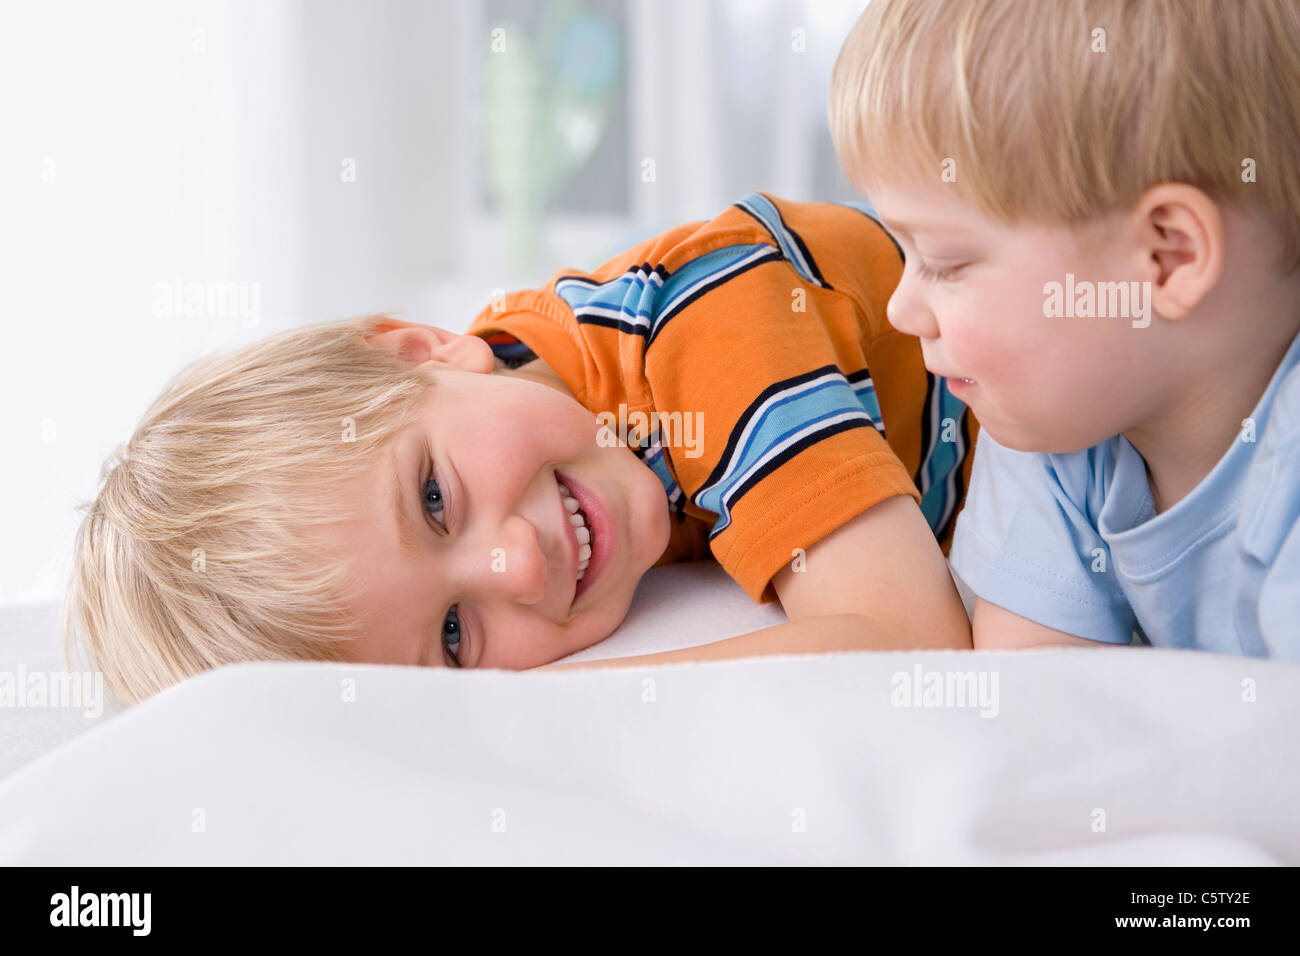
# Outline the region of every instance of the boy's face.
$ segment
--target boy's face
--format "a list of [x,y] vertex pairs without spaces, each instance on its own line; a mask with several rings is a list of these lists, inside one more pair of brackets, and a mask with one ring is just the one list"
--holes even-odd
[[[485,341],[423,326],[402,325],[402,333],[426,329],[436,378],[411,424],[401,430],[354,487],[338,490],[365,518],[328,527],[325,546],[358,555],[364,634],[348,643],[347,659],[367,662],[441,666],[478,667],[524,669],[548,663],[603,640],[623,621],[640,577],[662,555],[671,533],[666,497],[658,478],[627,447],[598,444],[599,422],[558,381],[552,385],[491,371],[493,359]],[[594,577],[596,554],[584,578],[585,592],[575,601],[575,553],[570,520],[557,487],[557,470],[598,497],[610,519],[611,550],[605,567]],[[406,524],[409,549],[403,546],[399,525]]]
[[869,194],[882,223],[896,236],[906,255],[906,267],[888,305],[888,318],[897,329],[919,337],[927,369],[948,378],[951,392],[973,409],[983,427],[1000,443],[1015,449],[1060,453],[1088,448],[1123,432],[1150,412],[1159,402],[1169,361],[1161,361],[1158,326],[1136,327],[1132,316],[1082,318],[1047,314],[1045,284],[1075,282],[1120,282],[1144,278],[1138,246],[1129,240],[1123,215],[1098,220],[1076,235],[1065,224],[1003,224],[987,217],[943,184],[873,184]]

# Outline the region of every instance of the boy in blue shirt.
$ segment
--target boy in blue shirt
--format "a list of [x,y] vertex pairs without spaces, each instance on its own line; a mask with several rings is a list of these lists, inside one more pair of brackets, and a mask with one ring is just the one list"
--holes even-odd
[[975,648],[1146,643],[1300,662],[1300,126],[1300,11],[1292,0],[1128,4],[1117,0],[1061,0],[1045,6],[966,0],[872,0],[840,54],[832,81],[829,122],[845,168],[905,251],[905,272],[887,308],[898,329],[920,337],[926,363],[977,414],[982,426],[966,506],[957,523],[950,560],[977,596],[973,624]]

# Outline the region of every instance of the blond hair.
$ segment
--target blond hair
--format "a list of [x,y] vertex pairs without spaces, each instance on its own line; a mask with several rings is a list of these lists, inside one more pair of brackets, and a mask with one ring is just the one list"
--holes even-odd
[[307,543],[306,531],[357,512],[327,493],[359,475],[434,383],[431,374],[390,349],[371,347],[362,339],[384,316],[374,315],[290,330],[187,366],[166,385],[124,446],[119,446],[104,465],[96,498],[78,508],[86,513],[76,537],[73,571],[62,612],[64,654],[73,670],[75,652],[84,653],[122,703],[131,705],[184,678],[229,663],[268,660],[338,660],[340,645],[359,632],[359,620],[348,611],[354,556],[329,556]]
[[[1028,218],[1063,220],[1075,225],[1104,212],[1130,207],[1146,189],[1164,182],[1190,183],[1218,201],[1256,202],[1268,211],[1280,230],[1280,269],[1289,275],[1300,263],[1300,5],[1293,0],[926,0],[871,0],[841,50],[832,73],[828,110],[830,134],[853,185],[867,193],[867,182],[914,181],[918,169],[938,177],[945,160],[955,161],[956,188],[987,215],[1006,223]],[[1252,160],[1256,182],[1244,181]]]

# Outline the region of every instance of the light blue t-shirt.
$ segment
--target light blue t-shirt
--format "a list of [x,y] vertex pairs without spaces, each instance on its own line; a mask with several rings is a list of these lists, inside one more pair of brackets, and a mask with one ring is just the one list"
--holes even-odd
[[1087,450],[1066,454],[1022,452],[1004,448],[984,431],[979,436],[966,505],[957,522],[950,558],[954,569],[979,597],[1031,620],[1074,635],[1108,643],[1128,644],[1134,635],[1157,647],[1187,648],[1300,662],[1300,335],[1292,343],[1249,419],[1229,451],[1189,495],[1156,516],[1143,458],[1122,435]]

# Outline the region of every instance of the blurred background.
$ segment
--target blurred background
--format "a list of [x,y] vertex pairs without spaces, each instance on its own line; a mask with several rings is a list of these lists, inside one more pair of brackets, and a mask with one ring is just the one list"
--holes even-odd
[[838,168],[825,121],[829,78],[836,54],[867,0],[178,0],[6,2],[0,15],[0,288],[3,292],[0,393],[8,425],[0,479],[0,605],[62,598],[81,503],[95,496],[101,464],[175,372],[195,359],[292,327],[381,310],[460,332],[501,291],[544,284],[559,268],[592,269],[616,252],[678,222],[710,219],[749,191],[762,190],[795,199],[860,199]]

